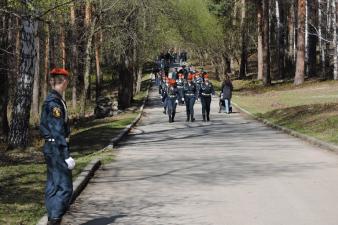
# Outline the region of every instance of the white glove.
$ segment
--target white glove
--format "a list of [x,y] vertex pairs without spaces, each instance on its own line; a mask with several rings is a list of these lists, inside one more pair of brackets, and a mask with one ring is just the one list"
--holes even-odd
[[182,98],[182,101],[184,101],[184,98]]
[[175,103],[178,104],[178,100],[176,100]]
[[65,161],[67,164],[69,170],[70,170],[74,169],[76,164],[74,159],[71,157],[67,158]]

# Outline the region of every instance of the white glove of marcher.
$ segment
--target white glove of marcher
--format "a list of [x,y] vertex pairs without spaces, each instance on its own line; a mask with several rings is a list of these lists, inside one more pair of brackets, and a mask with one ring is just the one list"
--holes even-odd
[[175,103],[178,104],[178,100],[176,100]]
[[65,161],[67,164],[69,170],[70,170],[74,169],[76,164],[74,159],[71,157],[67,158]]

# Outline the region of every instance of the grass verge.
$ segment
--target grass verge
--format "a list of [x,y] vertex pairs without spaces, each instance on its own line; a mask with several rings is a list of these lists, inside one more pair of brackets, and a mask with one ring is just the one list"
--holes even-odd
[[338,144],[338,136],[337,132],[338,124],[338,83],[333,81],[318,82],[310,81],[301,86],[295,87],[291,83],[275,84],[270,87],[262,87],[259,82],[245,81],[234,81],[235,91],[233,99],[237,104],[261,118],[266,119],[272,123],[286,127],[307,135],[314,137],[327,142]]
[[[45,214],[44,201],[44,188],[46,176],[46,168],[41,155],[35,158],[35,162],[3,163],[0,167],[0,224],[21,225],[30,225],[36,224],[37,220]],[[111,151],[98,151],[109,144],[110,139],[120,132],[123,128],[134,120],[138,112],[128,112],[110,121],[105,121],[97,122],[91,128],[89,125],[79,128],[72,137],[70,149],[72,154],[76,159],[77,165],[73,172],[74,179],[90,161],[96,158],[101,158],[104,164],[110,162],[114,159],[114,153]]]
[[[46,177],[46,168],[41,149],[37,150],[33,148],[23,150],[16,150],[4,153],[0,151],[0,224],[13,225],[33,225],[46,213],[44,205],[44,188]],[[77,165],[73,172],[73,181],[79,175],[85,166],[94,159],[101,158],[104,164],[114,160],[114,153],[109,150],[101,150],[109,144],[110,140],[118,134],[129,124],[135,119],[139,112],[138,107],[146,95],[147,88],[150,81],[146,76],[142,83],[141,92],[135,97],[135,101],[131,110],[110,118],[101,119],[75,124],[72,131],[70,146],[72,156],[76,159]]]

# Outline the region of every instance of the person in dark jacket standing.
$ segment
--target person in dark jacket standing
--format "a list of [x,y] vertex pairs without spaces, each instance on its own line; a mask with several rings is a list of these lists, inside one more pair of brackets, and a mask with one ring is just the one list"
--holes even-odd
[[193,122],[195,121],[194,114],[194,105],[197,99],[198,95],[197,89],[195,84],[192,82],[193,78],[193,76],[191,73],[188,78],[188,82],[185,84],[184,88],[184,92],[186,108],[187,120],[185,121],[189,122],[189,121]]
[[47,167],[47,177],[45,193],[45,200],[48,216],[48,225],[56,225],[61,224],[61,220],[69,206],[73,190],[72,181],[72,175],[71,171],[75,166],[75,161],[70,157],[68,139],[70,132],[68,121],[67,107],[65,102],[62,97],[62,93],[66,90],[68,83],[68,72],[64,69],[53,69],[50,74],[50,82],[52,89],[44,102],[41,117],[40,132],[45,141],[43,151]]
[[231,101],[233,88],[233,84],[232,83],[229,75],[226,75],[224,82],[222,84],[222,88],[221,88],[223,99],[225,103],[225,113],[229,114],[230,113]]
[[210,107],[211,103],[212,95],[216,95],[215,94],[214,88],[211,82],[209,82],[208,75],[209,74],[205,74],[204,77],[204,82],[201,84],[200,89],[200,96],[202,107],[202,112],[203,120],[204,122],[209,121],[210,121]]

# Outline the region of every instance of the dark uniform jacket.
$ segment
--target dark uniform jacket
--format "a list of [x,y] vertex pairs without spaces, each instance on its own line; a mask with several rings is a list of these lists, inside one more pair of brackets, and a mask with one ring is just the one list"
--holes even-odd
[[50,142],[54,142],[57,146],[64,158],[65,159],[69,158],[69,150],[67,140],[70,134],[70,128],[68,122],[67,106],[62,97],[56,90],[52,90],[47,97],[43,105],[40,123],[40,132],[44,139]]
[[203,82],[203,78],[201,77],[197,77],[194,82],[195,82],[196,85],[200,86]]
[[184,87],[185,81],[184,79],[177,79],[176,84],[177,84],[177,88],[179,88],[179,89]]
[[192,84],[190,86],[189,83],[186,83],[184,86],[184,96],[187,97],[196,97],[197,99],[198,95],[198,94],[196,86],[194,83],[190,83]]
[[167,90],[168,98],[172,100],[177,100],[178,98],[178,89],[175,87],[169,86]]
[[201,85],[200,92],[200,96],[208,96],[215,95],[214,87],[213,87],[212,83],[208,82],[210,83],[205,84],[207,83],[202,83]]

